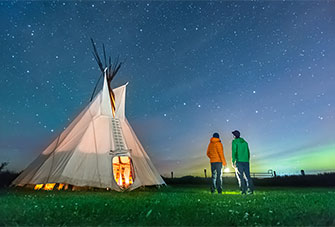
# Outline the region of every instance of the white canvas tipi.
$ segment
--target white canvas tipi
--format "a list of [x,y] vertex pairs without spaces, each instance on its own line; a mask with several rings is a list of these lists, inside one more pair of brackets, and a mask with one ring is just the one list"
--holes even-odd
[[[114,96],[112,100],[105,69],[103,88],[89,104],[59,136],[14,180],[13,185],[20,186],[32,186],[36,189],[62,189],[70,187],[84,187],[105,188],[118,191],[135,189],[141,186],[154,185],[161,185],[165,183],[149,158],[125,116],[125,104],[126,88],[127,84],[113,90]],[[113,110],[112,102],[116,108]]]

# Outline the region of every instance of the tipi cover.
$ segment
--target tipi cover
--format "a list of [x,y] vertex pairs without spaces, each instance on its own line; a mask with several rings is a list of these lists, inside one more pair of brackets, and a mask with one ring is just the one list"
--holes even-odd
[[126,84],[113,90],[115,97],[115,112],[112,111],[111,98],[108,87],[107,80],[105,74],[103,88],[89,104],[57,138],[14,180],[12,184],[18,186],[32,186],[36,189],[59,189],[66,188],[70,186],[83,187],[105,188],[118,191],[135,189],[141,186],[156,185],[161,185],[165,183],[149,158],[125,116],[125,108]]

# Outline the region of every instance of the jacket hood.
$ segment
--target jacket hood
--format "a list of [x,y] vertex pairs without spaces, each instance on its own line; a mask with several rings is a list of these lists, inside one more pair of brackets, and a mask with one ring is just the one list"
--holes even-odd
[[240,138],[235,138],[234,141],[238,143],[242,143],[246,142],[243,138],[239,137]]
[[218,138],[212,137],[210,140],[211,143],[220,142],[222,141]]

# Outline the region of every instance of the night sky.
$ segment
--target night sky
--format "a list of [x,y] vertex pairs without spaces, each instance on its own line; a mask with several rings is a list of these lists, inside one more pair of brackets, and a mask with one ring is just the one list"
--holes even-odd
[[210,169],[206,151],[210,137],[215,131],[220,134],[224,145],[226,160],[231,160],[231,131],[238,129],[249,144],[251,152],[251,171],[262,172],[272,169],[281,174],[298,173],[302,168],[307,173],[335,171],[335,1],[283,1],[249,2],[163,1],[137,2],[59,1],[55,2],[43,1],[1,1],[0,6],[0,161],[8,161],[10,170],[20,171],[28,165],[71,121],[88,103],[93,89],[100,73],[91,52],[90,36],[94,39],[101,51],[102,42],[114,58],[118,56],[126,62],[113,82],[113,88],[130,81],[127,88],[126,115],[159,172],[167,177],[174,170],[175,176],[192,175],[201,175],[204,168]]

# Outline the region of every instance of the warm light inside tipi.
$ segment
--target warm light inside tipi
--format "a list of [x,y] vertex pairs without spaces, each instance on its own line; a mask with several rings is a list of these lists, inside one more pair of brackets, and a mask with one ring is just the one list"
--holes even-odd
[[132,163],[130,157],[126,156],[117,156],[113,158],[113,169],[114,179],[117,184],[121,187],[126,188],[130,186],[133,182],[134,177],[134,173]]

